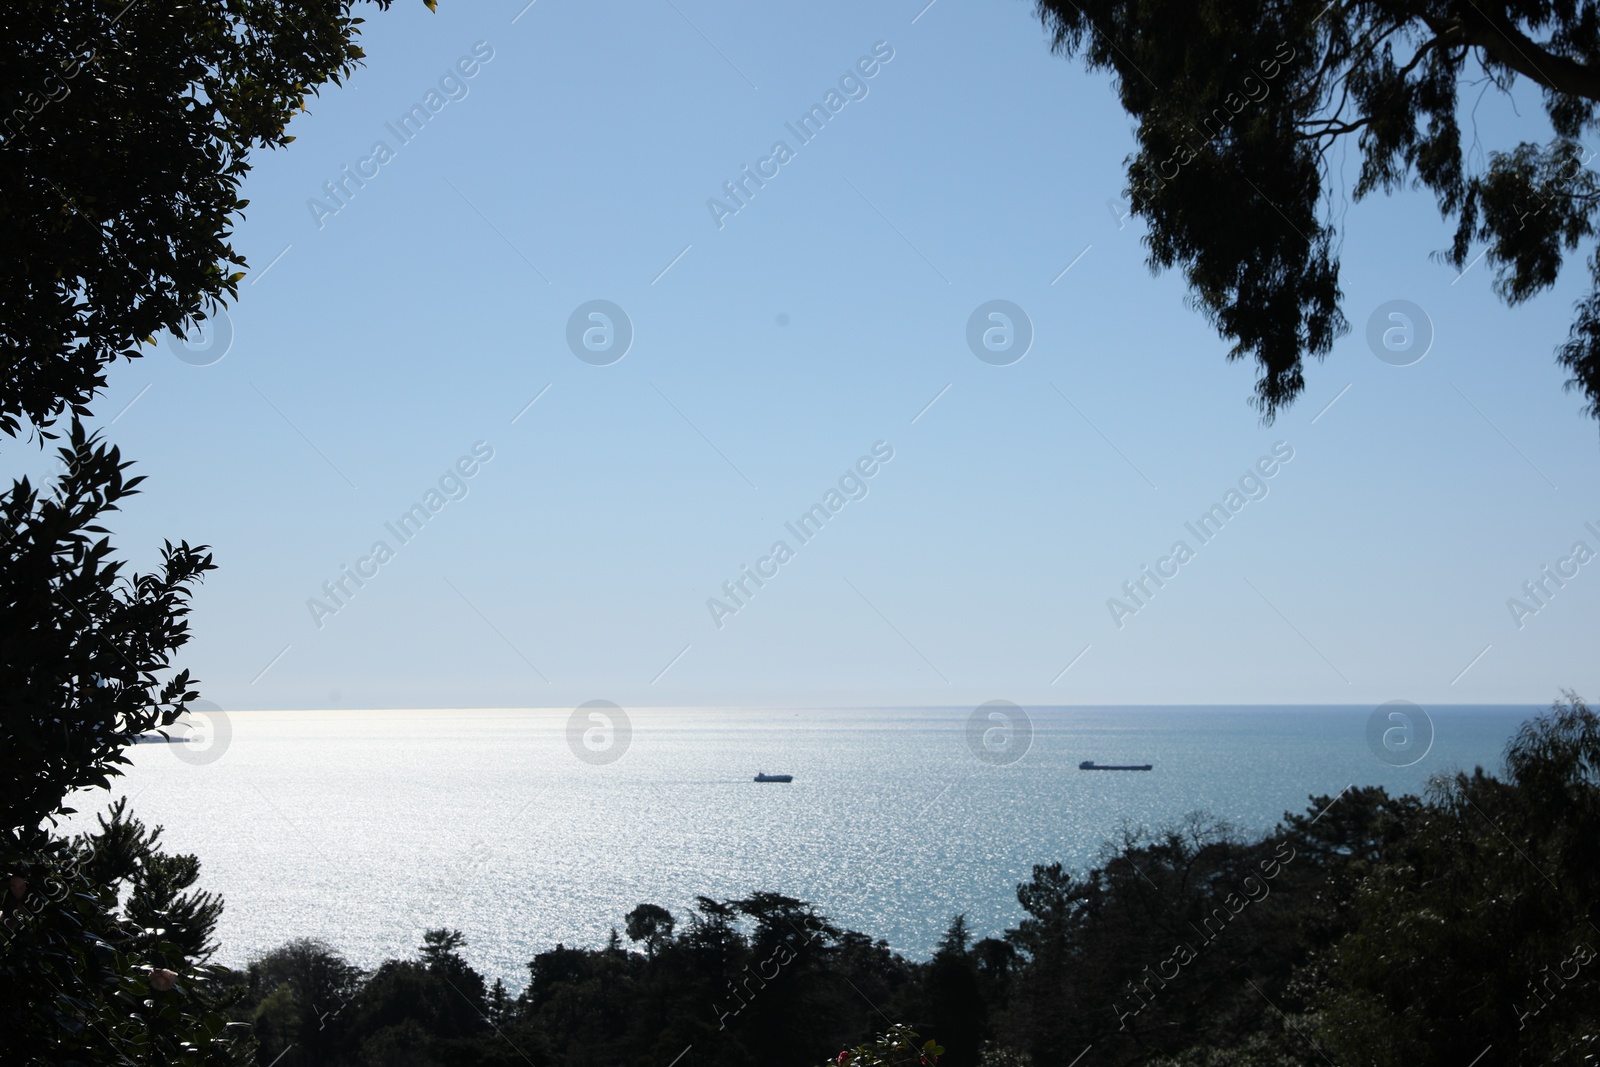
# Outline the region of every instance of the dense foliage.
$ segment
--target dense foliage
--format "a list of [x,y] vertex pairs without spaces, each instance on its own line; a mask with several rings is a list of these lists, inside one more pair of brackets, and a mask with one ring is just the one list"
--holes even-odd
[[67,839],[51,838],[21,862],[12,864],[0,901],[0,986],[6,998],[0,1009],[0,1059],[7,1063],[91,1064],[110,1063],[221,1065],[249,1062],[248,1028],[230,1022],[225,1012],[240,995],[229,990],[226,972],[208,964],[221,902],[211,894],[194,890],[200,867],[193,855],[170,856],[159,849],[160,829],[148,830],[120,801],[100,819],[97,831]]
[[1527,724],[1508,747],[1504,775],[1476,772],[1437,779],[1427,797],[1391,797],[1380,787],[1321,797],[1256,841],[1198,817],[1156,833],[1130,833],[1085,876],[1042,864],[1017,891],[1025,917],[1002,937],[975,941],[958,916],[930,961],[910,961],[865,934],[838,929],[804,902],[769,892],[723,902],[701,897],[681,927],[665,908],[643,903],[625,918],[630,949],[616,933],[603,948],[553,948],[532,958],[524,991],[513,997],[467,964],[458,932],[429,930],[416,960],[390,960],[366,975],[317,942],[294,942],[249,966],[238,1017],[254,1023],[260,1063],[292,1067],[369,1064],[672,1065],[699,1067],[937,1061],[940,1067],[1020,1067],[1037,1064],[1281,1067],[1333,1063],[1406,1067],[1600,1063],[1600,915],[1600,719],[1574,697]]
[[194,694],[187,671],[169,672],[173,654],[187,642],[190,587],[214,566],[204,547],[166,544],[158,573],[123,575],[123,564],[113,559],[104,520],[143,479],[123,477],[127,466],[117,449],[87,435],[75,419],[68,446],[59,450],[65,473],[48,493],[21,479],[0,500],[0,516],[6,535],[0,545],[0,756],[0,846],[26,847],[46,820],[67,812],[65,798],[76,789],[108,785],[108,776],[128,760],[123,750],[142,732],[171,725]]
[[[1337,144],[1353,138],[1361,163],[1354,198],[1416,184],[1428,189],[1457,232],[1443,258],[1460,271],[1482,242],[1504,301],[1517,304],[1552,286],[1567,255],[1593,241],[1600,191],[1581,138],[1600,129],[1600,9],[1594,3],[1521,0],[1207,0],[1177,5],[1159,0],[1037,0],[1037,9],[1057,51],[1113,74],[1122,106],[1137,122],[1138,150],[1128,159],[1128,209],[1146,221],[1152,269],[1183,268],[1195,303],[1232,344],[1229,359],[1253,359],[1259,370],[1255,401],[1268,420],[1305,389],[1303,356],[1324,357],[1348,324],[1339,308],[1340,195],[1328,163]],[[1541,92],[1552,137],[1482,154],[1475,125],[1462,137],[1470,106],[1490,85],[1505,93],[1523,79]],[[1600,419],[1600,248],[1589,259],[1596,292],[1579,304],[1569,338],[1556,355],[1592,416]]]
[[53,0],[0,7],[0,336],[0,441],[55,439],[58,419],[71,415],[58,479],[43,487],[18,479],[0,497],[0,879],[0,1049],[8,1063],[220,1063],[245,1052],[223,1036],[217,976],[205,966],[216,901],[184,895],[198,868],[192,857],[166,857],[139,824],[119,808],[98,834],[65,840],[54,829],[73,790],[106,786],[136,734],[173,725],[198,693],[173,660],[188,640],[189,599],[213,561],[205,546],[167,543],[153,573],[131,574],[116,560],[103,522],[138,485],[116,448],[81,425],[112,361],[136,357],[160,330],[183,331],[233,297],[245,263],[229,243],[251,150],[287,143],[286,124],[309,95],[347,75],[361,57],[350,0],[194,0],[175,4]]
[[111,361],[139,356],[139,346],[164,329],[179,332],[235,296],[244,261],[228,242],[234,221],[247,204],[238,194],[253,148],[287,144],[287,123],[323,84],[340,82],[361,58],[350,0],[290,4],[272,0],[202,0],[173,4],[56,0],[0,7],[0,248],[0,430],[14,436],[23,418],[45,427],[64,410],[85,416]]

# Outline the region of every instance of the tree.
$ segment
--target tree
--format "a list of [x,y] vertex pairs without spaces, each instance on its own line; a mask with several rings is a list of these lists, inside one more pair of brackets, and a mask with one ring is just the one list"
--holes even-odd
[[436,1029],[444,1036],[452,1037],[473,1033],[482,1029],[488,1020],[487,986],[481,974],[471,967],[459,951],[466,946],[466,937],[459,931],[446,928],[425,931],[420,956],[429,976],[437,981],[436,993],[441,1002],[437,1007]]
[[970,935],[964,915],[957,915],[950,924],[926,970],[923,983],[929,1023],[936,1023],[942,1041],[948,1050],[944,1060],[946,1067],[976,1067],[984,1041],[989,1035],[989,1007],[984,998],[976,961],[968,950]]
[[641,903],[626,916],[625,927],[628,937],[635,942],[644,941],[647,954],[653,956],[663,943],[670,941],[675,925],[675,920],[669,911],[661,906],[649,903]]
[[160,572],[124,577],[100,523],[143,479],[123,477],[128,465],[117,450],[90,436],[74,421],[69,446],[59,450],[67,472],[51,495],[44,495],[22,478],[0,501],[0,515],[6,534],[0,554],[0,703],[0,857],[36,838],[42,822],[69,811],[63,804],[68,793],[90,786],[104,787],[127,759],[123,752],[137,734],[174,723],[194,693],[187,670],[166,677],[173,654],[187,642],[190,587],[214,566],[204,546],[165,544]]
[[[132,999],[146,973],[188,974],[182,985],[156,990],[175,1025],[210,997],[204,974],[189,966],[210,952],[202,941],[170,949],[136,937],[117,948],[118,896],[102,887],[128,881],[138,890],[127,906],[145,911],[171,904],[168,892],[192,884],[198,865],[165,860],[136,835],[118,841],[117,862],[51,835],[44,824],[69,811],[64,798],[76,788],[108,785],[135,734],[174,722],[194,694],[187,671],[168,675],[171,655],[186,642],[189,586],[212,567],[204,548],[166,544],[161,571],[125,578],[97,521],[135,488],[116,449],[89,438],[74,421],[66,477],[48,498],[21,479],[0,502],[0,520],[8,524],[0,552],[0,872],[34,889],[26,936],[0,939],[0,1031],[31,1043],[29,1055],[65,1047],[110,1057],[131,1043],[156,1040],[158,1016],[134,1016],[149,1026],[144,1037],[100,1023],[108,1014],[119,1026],[130,1019],[106,998]],[[50,1009],[13,989],[40,990],[35,961],[43,960],[57,996]],[[191,929],[205,933],[221,903],[208,902],[209,915],[191,914]],[[133,832],[119,805],[107,833]],[[206,1029],[188,1034],[188,1044],[202,1047],[216,1035]],[[145,892],[158,891],[159,904],[150,904]]]
[[46,843],[34,862],[11,876],[0,909],[0,1055],[7,1063],[156,1063],[220,1065],[242,1063],[248,1051],[229,1028],[225,1012],[244,992],[224,969],[208,964],[221,903],[210,893],[192,891],[200,870],[195,856],[170,856],[160,849],[161,828],[149,830],[119,802],[100,818],[98,832]]
[[196,695],[186,672],[166,677],[172,656],[186,641],[190,588],[213,566],[204,546],[166,545],[160,572],[123,577],[98,521],[137,487],[118,451],[79,425],[116,357],[134,358],[155,333],[189,327],[235,295],[244,261],[228,244],[251,149],[288,143],[287,122],[324,83],[339,83],[362,57],[350,0],[321,0],[310,4],[201,2],[177,7],[135,4],[120,9],[90,0],[10,6],[0,12],[0,243],[8,252],[0,261],[0,432],[16,439],[27,421],[43,441],[63,411],[73,415],[61,480],[49,494],[20,479],[0,499],[0,856],[54,813],[70,790],[106,783],[134,734],[172,724]]
[[356,997],[364,974],[323,942],[300,937],[252,962],[247,969],[247,991],[254,1008],[251,1016],[258,1045],[258,1059],[264,1063],[279,1063],[281,1067],[304,1067],[333,1061],[351,1021],[350,1005]]
[[458,950],[466,945],[466,937],[460,931],[447,928],[425,930],[423,939],[424,943],[418,952],[422,960],[431,970],[447,969],[462,962]]
[[1386,846],[1383,861],[1361,881],[1355,897],[1357,924],[1327,953],[1326,983],[1319,995],[1318,1039],[1337,1062],[1445,1066],[1494,1048],[1491,1063],[1506,1064],[1588,1063],[1600,1056],[1599,869],[1593,853],[1600,826],[1600,719],[1571,693],[1547,715],[1526,723],[1507,748],[1504,779],[1477,770],[1437,780],[1407,834]]
[[938,944],[938,952],[963,958],[967,953],[971,936],[964,914],[957,914],[952,920],[950,925]]
[[[1374,789],[1350,791],[1335,804],[1332,797],[1313,798],[1310,812],[1260,839],[1245,839],[1227,825],[1197,814],[1169,828],[1125,832],[1086,877],[1075,877],[1057,864],[1034,867],[1032,880],[1017,887],[1025,918],[1007,934],[1015,964],[987,949],[999,974],[1015,972],[990,988],[1009,989],[1008,999],[989,1024],[998,1041],[1043,1063],[1057,1050],[1094,1048],[1083,1064],[1140,1064],[1203,1044],[1231,1048],[1267,1027],[1277,1004],[1287,1013],[1304,1007],[1294,979],[1314,953],[1353,925],[1348,904],[1358,870],[1372,862],[1376,844],[1398,836],[1384,821],[1413,809]],[[1339,819],[1321,815],[1355,798]],[[953,1054],[958,1047],[953,1032],[947,1039]]]
[[[126,934],[117,896],[94,879],[83,846],[50,832],[72,790],[109,784],[135,734],[173,724],[196,695],[188,672],[174,671],[173,658],[187,640],[188,596],[213,563],[205,547],[166,543],[161,566],[152,574],[124,575],[99,522],[137,487],[117,449],[81,426],[111,361],[135,357],[158,331],[189,328],[235,296],[245,262],[228,243],[252,149],[287,144],[286,123],[323,84],[340,82],[361,58],[350,0],[106,4],[93,0],[59,0],[0,9],[0,263],[0,435],[52,439],[60,416],[71,416],[60,481],[47,493],[22,478],[0,496],[0,872],[13,892],[6,917],[23,931],[0,942],[0,1031],[25,1060],[109,1062],[122,1056],[188,1063],[212,1057],[218,978],[191,966],[207,949]],[[135,887],[134,909],[177,906],[164,895],[191,882],[197,866],[134,845],[118,878]],[[37,1000],[40,971],[56,984],[48,1001]]]
[[[1353,196],[1392,192],[1411,181],[1433,192],[1439,210],[1457,229],[1443,260],[1460,270],[1475,242],[1484,242],[1500,298],[1517,305],[1553,284],[1566,257],[1594,235],[1600,184],[1585,168],[1581,136],[1600,127],[1600,17],[1594,3],[1425,0],[1212,0],[1176,6],[1156,0],[1037,0],[1037,11],[1057,52],[1113,74],[1122,105],[1137,121],[1138,150],[1127,160],[1129,211],[1147,221],[1151,269],[1183,268],[1195,303],[1232,345],[1229,360],[1254,359],[1259,372],[1254,401],[1267,422],[1305,389],[1303,357],[1324,358],[1348,324],[1340,309],[1338,221],[1334,217],[1328,154],[1344,138],[1354,138],[1363,160]],[[1522,79],[1540,89],[1554,138],[1489,153],[1485,166],[1473,167],[1457,121],[1459,87],[1474,74],[1506,94]],[[1556,361],[1570,374],[1566,387],[1584,395],[1587,414],[1600,420],[1600,250],[1588,264],[1596,289],[1582,303]]]
[[62,0],[48,4],[7,5],[0,17],[0,186],[6,191],[0,239],[8,254],[0,262],[0,429],[14,437],[22,417],[46,428],[64,409],[85,416],[111,361],[139,356],[139,346],[164,329],[180,332],[234,296],[246,262],[229,244],[234,219],[248,203],[237,196],[253,148],[288,144],[287,123],[325,83],[338,84],[361,60],[351,0],[318,0],[302,4],[208,0],[175,6]]

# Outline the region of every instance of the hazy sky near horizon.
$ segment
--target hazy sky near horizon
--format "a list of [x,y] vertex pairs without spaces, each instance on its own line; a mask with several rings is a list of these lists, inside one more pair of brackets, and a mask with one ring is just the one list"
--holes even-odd
[[[1552,292],[1508,310],[1482,262],[1462,275],[1429,257],[1451,238],[1428,197],[1413,193],[1346,206],[1342,285],[1351,331],[1307,375],[1307,393],[1270,428],[1248,404],[1255,368],[1224,362],[1226,345],[1187,303],[1181,276],[1147,271],[1142,226],[1117,206],[1132,135],[1107,79],[1051,54],[1029,2],[726,7],[689,0],[622,5],[445,1],[435,15],[411,1],[365,13],[366,67],[309,103],[286,150],[256,155],[235,242],[252,266],[220,337],[116,367],[95,418],[149,481],[112,525],[121,553],[148,568],[165,537],[212,544],[220,567],[198,592],[185,662],[222,708],[787,704],[1170,703],[1545,703],[1563,686],[1594,696],[1600,561],[1584,564],[1534,613],[1516,619],[1507,603],[1583,543],[1600,553],[1599,435],[1552,360],[1587,278],[1579,259]],[[1396,299],[1421,307],[1433,334],[1425,358],[1405,367],[1379,360],[1367,341],[1369,318]],[[1023,359],[996,366],[969,347],[969,317],[995,299],[1022,309],[1033,336]],[[1475,112],[1485,150],[1547,135],[1534,93],[1511,102],[1490,91]],[[808,541],[788,528],[833,489],[840,506]],[[1210,541],[1188,528],[1233,489],[1239,506]],[[790,129],[832,90],[843,104],[808,141]],[[748,169],[769,175],[741,207],[723,189]],[[582,318],[596,299],[623,310],[602,352],[607,321]],[[1132,601],[1125,589],[1149,567],[1169,574]],[[399,128],[415,104],[428,116],[419,133]],[[398,526],[415,504],[428,514],[419,531]]]

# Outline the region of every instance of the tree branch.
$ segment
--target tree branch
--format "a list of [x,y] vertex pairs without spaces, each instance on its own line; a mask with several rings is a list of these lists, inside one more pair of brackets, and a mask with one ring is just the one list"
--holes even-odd
[[1494,18],[1477,9],[1477,16],[1469,19],[1460,17],[1438,18],[1424,15],[1423,20],[1445,47],[1460,45],[1481,48],[1495,60],[1540,85],[1557,92],[1600,101],[1600,73],[1590,66],[1551,52],[1527,36],[1508,20]]

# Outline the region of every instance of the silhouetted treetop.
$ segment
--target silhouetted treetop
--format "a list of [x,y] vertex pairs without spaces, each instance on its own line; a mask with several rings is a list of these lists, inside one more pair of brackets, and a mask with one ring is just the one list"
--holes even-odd
[[[1232,345],[1228,359],[1252,359],[1259,370],[1254,402],[1268,421],[1305,389],[1303,357],[1324,358],[1348,325],[1340,307],[1339,237],[1328,158],[1333,146],[1352,137],[1362,158],[1354,198],[1418,183],[1432,192],[1441,213],[1456,224],[1454,241],[1441,257],[1459,271],[1475,242],[1484,244],[1501,298],[1514,305],[1553,285],[1565,259],[1594,235],[1600,190],[1578,139],[1595,128],[1600,89],[1600,16],[1594,3],[1511,0],[1280,0],[1212,0],[1176,5],[1155,0],[1038,0],[1037,11],[1058,52],[1114,74],[1122,106],[1137,120],[1138,149],[1127,161],[1129,211],[1147,221],[1151,269],[1183,268],[1193,301]],[[1508,93],[1521,78],[1539,87],[1554,136],[1506,147],[1475,166],[1458,124],[1459,89],[1485,81]],[[1597,292],[1579,304],[1570,335],[1556,355],[1590,415],[1600,419],[1600,258],[1590,257]]]
[[116,357],[136,358],[140,345],[162,330],[181,331],[235,297],[245,262],[229,243],[234,219],[247,205],[238,195],[251,149],[288,143],[287,123],[326,82],[339,83],[361,60],[351,0],[111,4],[90,0],[0,6],[0,221],[0,416],[0,431],[15,436],[24,418],[43,429],[65,410],[82,417]]

